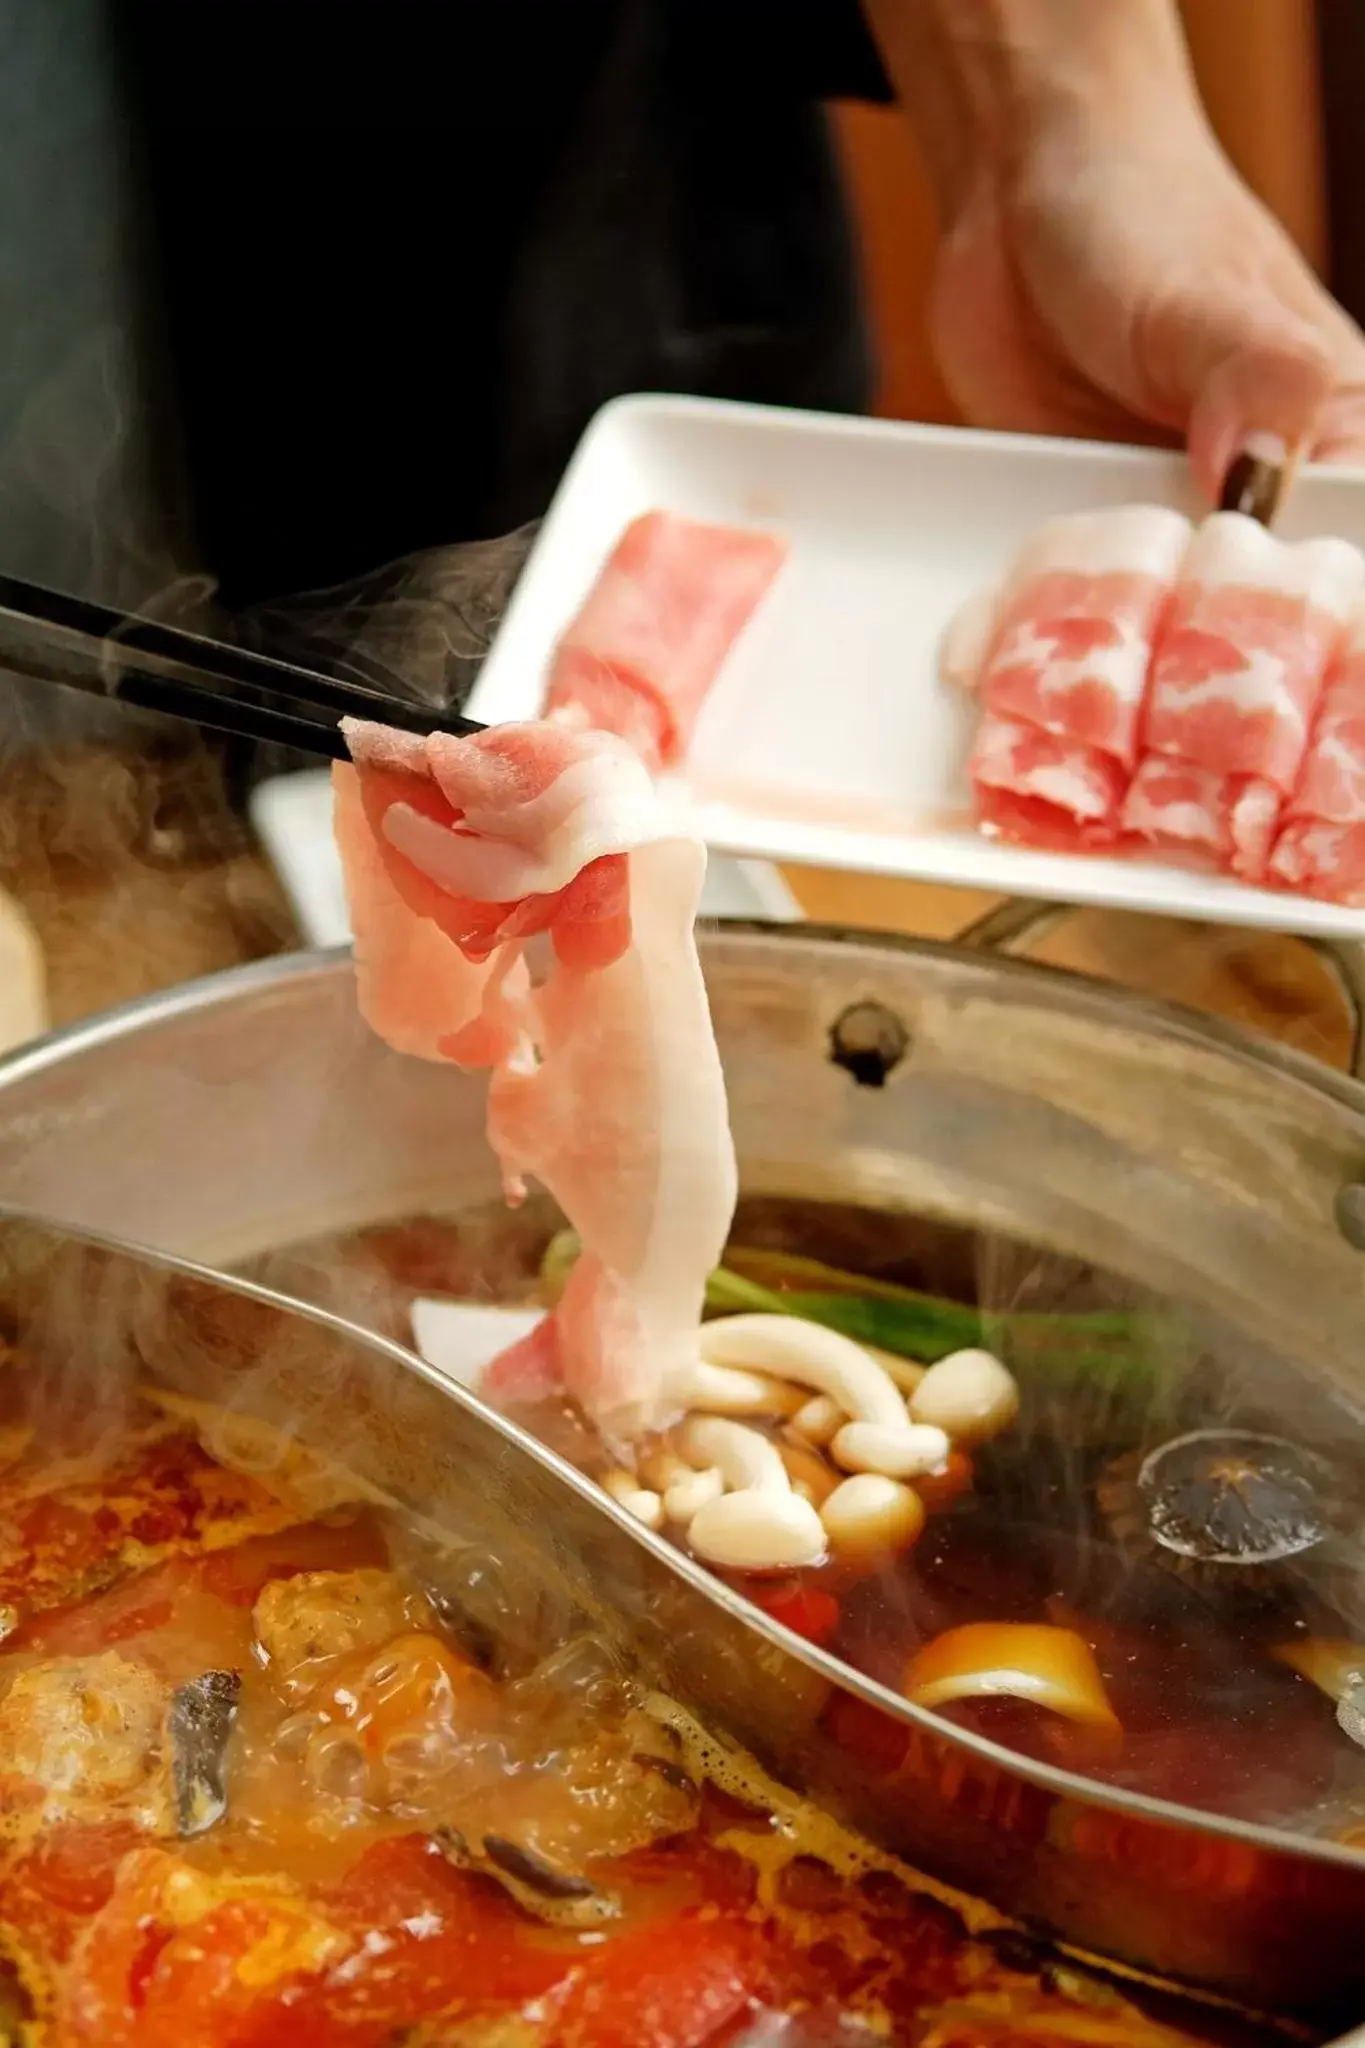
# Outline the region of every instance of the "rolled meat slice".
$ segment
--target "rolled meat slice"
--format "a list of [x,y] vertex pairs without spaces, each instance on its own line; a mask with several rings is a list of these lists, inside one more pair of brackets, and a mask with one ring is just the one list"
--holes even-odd
[[[640,759],[617,738],[540,723],[497,727],[471,738],[408,735],[347,719],[343,726],[354,765],[335,768],[336,832],[353,916],[360,1011],[398,1052],[490,1071],[488,1130],[512,1201],[532,1176],[555,1197],[582,1239],[583,1253],[552,1316],[491,1366],[484,1386],[511,1399],[565,1387],[610,1435],[628,1438],[675,1418],[679,1387],[695,1365],[706,1280],[725,1244],[737,1191],[723,1079],[696,948],[694,925],[706,853],[684,820],[670,812]],[[533,975],[530,942],[546,956]]]
[[1040,529],[1023,549],[993,605],[988,626],[979,608],[950,632],[943,657],[946,672],[963,681],[973,640],[984,655],[975,680],[983,711],[969,768],[979,824],[990,835],[1069,850],[1110,842],[1138,744],[1138,725],[1154,640],[1189,538],[1189,521],[1165,507],[1134,506],[1058,518]]
[[1365,558],[1344,540],[1318,539],[1289,546],[1244,515],[1217,513],[1205,521],[1190,544],[1166,623],[1158,637],[1142,730],[1142,753],[1121,814],[1124,835],[1139,846],[1256,881],[1263,878],[1285,800],[1298,780],[1329,660],[1365,579]]
[[1315,897],[1351,904],[1365,902],[1365,608],[1357,608],[1331,667],[1297,786],[1284,812],[1284,820],[1269,863],[1268,881]]
[[624,532],[584,603],[556,647],[545,702],[546,715],[573,727],[610,732],[627,741],[654,770],[676,766],[684,757],[702,706],[726,659],[785,561],[786,542],[766,532],[698,523],[657,510],[635,520]]

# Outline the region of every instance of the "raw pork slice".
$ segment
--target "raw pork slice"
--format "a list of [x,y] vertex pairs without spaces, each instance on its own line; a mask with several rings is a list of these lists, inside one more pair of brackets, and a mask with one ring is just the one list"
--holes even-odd
[[[355,765],[335,770],[337,831],[355,931],[360,1008],[374,1029],[399,1051],[491,1070],[488,1127],[512,1201],[532,1175],[557,1199],[585,1246],[554,1316],[494,1365],[485,1384],[513,1397],[563,1384],[611,1436],[631,1437],[673,1415],[672,1386],[694,1363],[706,1279],[724,1248],[737,1190],[723,1081],[692,931],[706,863],[703,846],[668,814],[643,762],[619,739],[542,724],[505,726],[465,740],[437,734],[425,740],[348,720],[345,731]],[[533,982],[526,946],[539,935],[549,957],[543,980]]]
[[1270,860],[1268,880],[1313,896],[1346,903],[1365,902],[1365,610],[1357,610],[1329,674],[1304,764]]
[[1123,809],[1123,829],[1137,844],[1256,880],[1263,877],[1283,805],[1299,776],[1328,661],[1365,577],[1365,559],[1346,542],[1328,538],[1287,546],[1243,514],[1219,513],[1206,520],[1190,545],[1168,619],[1158,639],[1142,734],[1143,751]]
[[658,510],[638,518],[626,529],[579,613],[562,636],[553,658],[545,709],[552,718],[618,735],[629,742],[653,769],[675,766],[683,759],[704,702],[728,654],[781,568],[787,550],[784,541],[760,531],[699,524]]
[[1049,522],[1026,544],[992,606],[963,618],[945,643],[944,664],[960,680],[968,680],[975,646],[982,713],[970,766],[979,823],[988,834],[1066,849],[1105,845],[1112,837],[1137,748],[1138,722],[1155,635],[1189,539],[1188,521],[1162,507],[1134,506],[1065,517]]

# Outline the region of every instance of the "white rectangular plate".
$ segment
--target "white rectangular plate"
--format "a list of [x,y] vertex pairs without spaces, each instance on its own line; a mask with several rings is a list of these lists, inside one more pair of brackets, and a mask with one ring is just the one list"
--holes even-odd
[[[348,944],[351,934],[340,865],[333,838],[330,775],[324,769],[276,777],[260,783],[251,796],[252,821],[288,896],[303,935],[312,946]],[[711,859],[699,911],[701,916],[794,921],[800,918],[800,908],[777,870],[760,861]]]
[[[725,668],[701,717],[686,769],[710,846],[753,858],[938,881],[992,891],[1319,935],[1365,936],[1365,914],[1149,862],[1031,852],[987,840],[973,829],[965,762],[975,712],[968,698],[937,680],[937,642],[960,602],[1002,575],[1016,546],[1039,521],[1056,514],[1142,500],[1196,510],[1182,456],[1094,444],[851,419],[680,398],[632,397],[608,405],[589,428],[559,489],[467,709],[488,723],[536,716],[554,646],[627,522],[656,507],[704,520],[768,526],[789,538],[791,559]],[[1280,527],[1289,539],[1329,532],[1365,546],[1365,470],[1304,470]]]

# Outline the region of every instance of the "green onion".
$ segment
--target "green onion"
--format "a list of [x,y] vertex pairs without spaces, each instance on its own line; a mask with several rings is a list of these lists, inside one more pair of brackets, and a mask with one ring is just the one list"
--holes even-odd
[[[747,1312],[786,1314],[819,1323],[860,1342],[927,1365],[959,1349],[980,1345],[1003,1354],[1012,1368],[1053,1395],[1074,1389],[1093,1401],[1145,1402],[1151,1393],[1159,1333],[1153,1317],[1124,1311],[985,1313],[963,1304],[884,1281],[867,1279],[794,1255],[733,1247],[706,1283],[706,1309],[712,1314]],[[580,1248],[575,1234],[563,1231],[550,1242],[541,1265],[540,1288],[548,1307],[557,1300]],[[782,1281],[803,1284],[769,1286],[753,1276],[754,1268]]]

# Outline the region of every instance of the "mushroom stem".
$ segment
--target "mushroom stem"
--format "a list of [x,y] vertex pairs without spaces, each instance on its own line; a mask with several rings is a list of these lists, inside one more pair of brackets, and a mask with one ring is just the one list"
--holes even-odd
[[777,1448],[756,1430],[728,1419],[694,1415],[683,1424],[677,1436],[684,1455],[697,1467],[713,1466],[719,1469],[727,1489],[787,1493],[791,1485]]
[[604,1491],[633,1517],[652,1530],[660,1530],[663,1520],[663,1503],[659,1494],[653,1490],[641,1488],[633,1474],[621,1470],[610,1472],[604,1476],[601,1482]]
[[753,1428],[725,1418],[692,1415],[677,1434],[684,1456],[717,1470],[729,1491],[701,1507],[693,1516],[687,1535],[692,1548],[710,1562],[738,1570],[792,1569],[820,1562],[826,1547],[824,1529],[812,1503],[794,1493],[777,1447]]
[[636,1464],[638,1486],[664,1494],[674,1485],[691,1477],[695,1471],[666,1440],[653,1446],[638,1457]]
[[935,1426],[907,1423],[894,1431],[873,1423],[851,1422],[841,1427],[829,1447],[836,1464],[855,1473],[873,1473],[899,1480],[943,1472],[951,1451],[950,1439],[943,1430]]
[[907,1477],[943,1469],[950,1449],[949,1437],[935,1427],[912,1424],[903,1397],[884,1366],[863,1347],[837,1332],[819,1325],[779,1315],[749,1314],[725,1319],[702,1327],[700,1346],[704,1363],[747,1370],[757,1366],[771,1367],[818,1391],[850,1418],[832,1439],[835,1460],[847,1469]]
[[894,1429],[909,1426],[904,1400],[884,1369],[861,1346],[836,1331],[792,1317],[746,1313],[702,1326],[700,1345],[704,1363],[750,1370],[773,1370],[831,1397],[849,1417]]
[[722,1415],[757,1415],[788,1416],[802,1405],[803,1397],[788,1381],[765,1373],[737,1369],[711,1360],[704,1355],[684,1375],[675,1390],[676,1397],[684,1407]]
[[804,1440],[816,1448],[823,1448],[828,1445],[847,1419],[837,1403],[827,1395],[817,1394],[804,1401],[791,1418],[791,1428]]
[[709,1562],[737,1571],[788,1571],[821,1563],[827,1550],[825,1530],[813,1505],[799,1495],[752,1487],[729,1493],[700,1510],[692,1521],[688,1534],[692,1548]]
[[687,1477],[676,1480],[664,1493],[664,1509],[666,1517],[671,1521],[688,1524],[702,1508],[719,1499],[724,1492],[724,1481],[721,1473],[715,1466],[689,1472]]
[[924,1507],[912,1489],[891,1478],[873,1474],[859,1474],[840,1482],[821,1504],[819,1515],[834,1554],[848,1561],[889,1556],[910,1548],[923,1530],[925,1519]]

